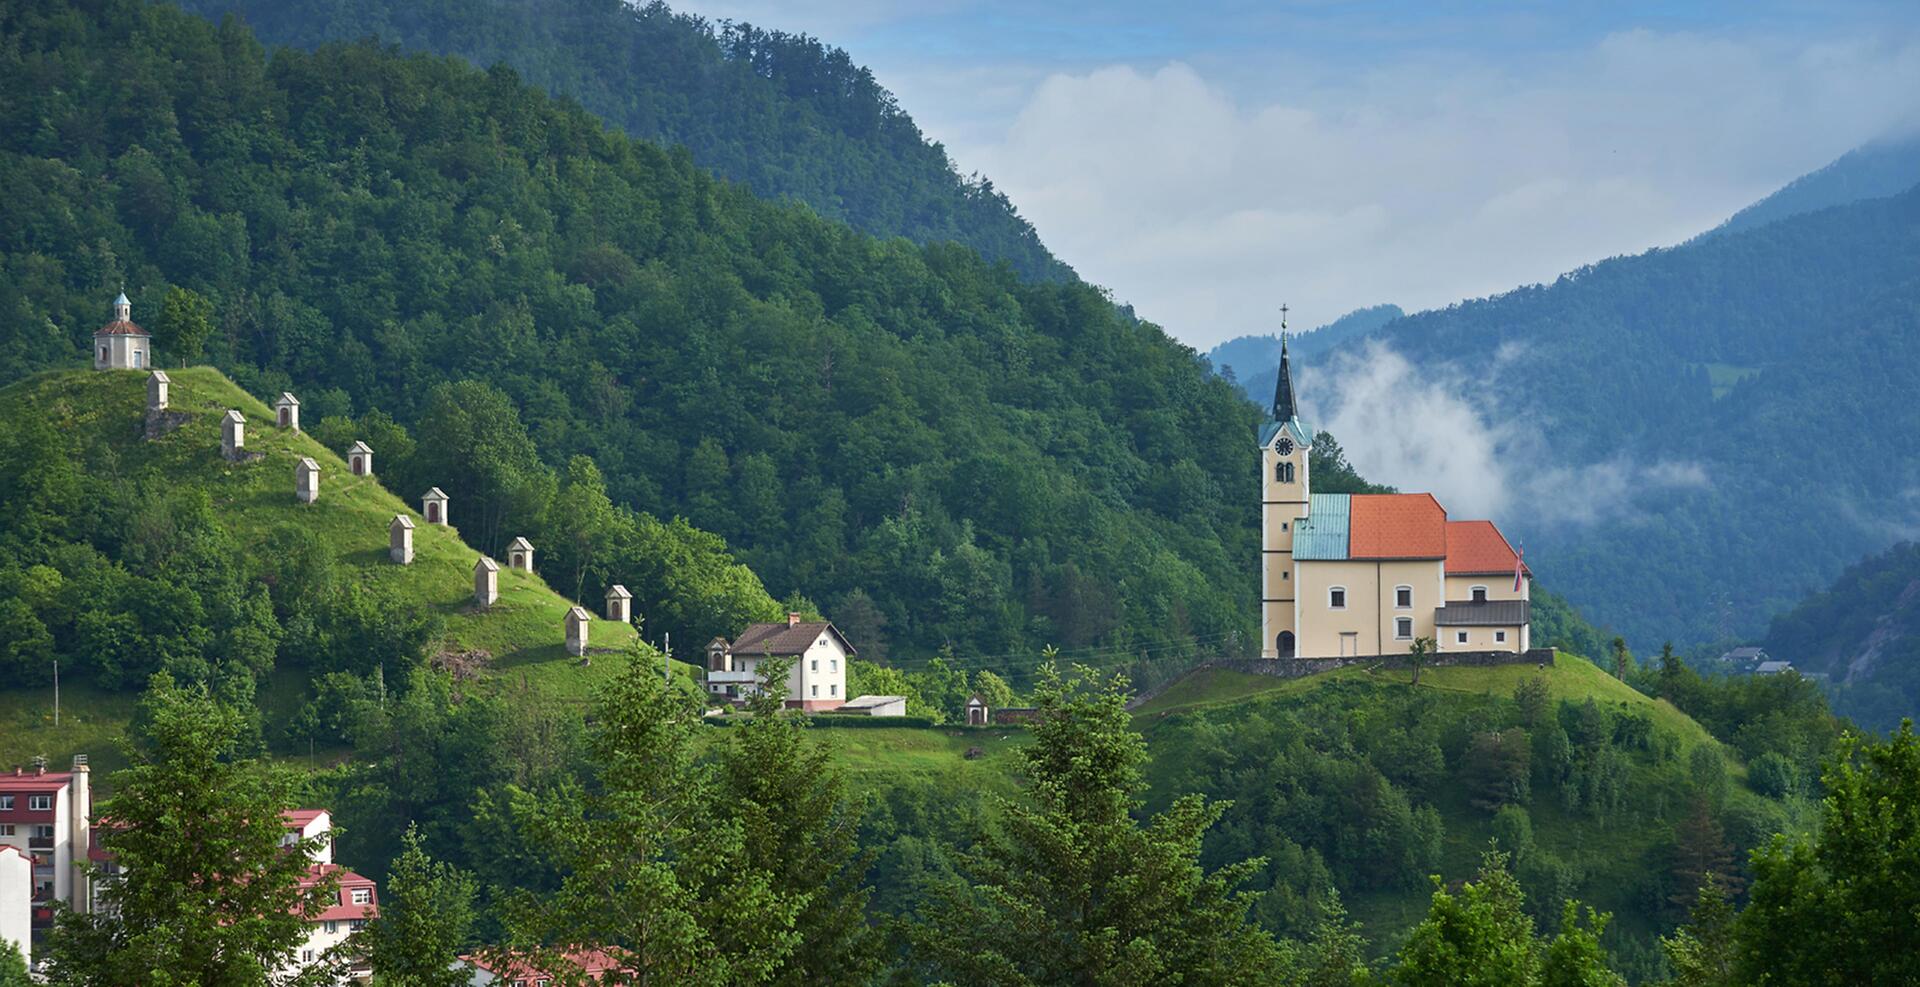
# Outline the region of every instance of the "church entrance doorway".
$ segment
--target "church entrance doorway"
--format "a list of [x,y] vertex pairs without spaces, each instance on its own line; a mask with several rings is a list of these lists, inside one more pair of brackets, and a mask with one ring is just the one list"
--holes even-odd
[[1279,658],[1295,658],[1296,643],[1295,634],[1290,631],[1281,631],[1277,637],[1276,650]]

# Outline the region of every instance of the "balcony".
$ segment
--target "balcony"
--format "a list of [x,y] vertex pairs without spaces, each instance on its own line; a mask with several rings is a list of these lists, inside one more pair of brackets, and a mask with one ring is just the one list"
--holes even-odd
[[709,684],[751,684],[758,682],[758,673],[741,671],[717,671],[711,670],[706,673],[706,679]]
[[29,849],[52,849],[54,845],[54,838],[51,836],[31,836],[28,840],[28,845]]

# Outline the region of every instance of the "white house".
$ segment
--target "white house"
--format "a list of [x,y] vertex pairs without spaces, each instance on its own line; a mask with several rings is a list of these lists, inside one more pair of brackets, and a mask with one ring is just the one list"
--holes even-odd
[[29,930],[47,928],[51,923],[53,902],[60,902],[81,913],[92,910],[92,888],[85,870],[92,844],[90,778],[86,755],[76,755],[72,772],[50,773],[42,766],[0,774],[0,938],[12,937],[12,926],[24,910]]
[[95,369],[143,369],[151,364],[151,335],[130,320],[130,302],[122,291],[113,302],[113,319],[95,332],[94,339]]
[[0,844],[0,950],[9,944],[18,949],[27,962],[31,965],[34,860],[32,856],[12,845]]
[[857,652],[848,640],[828,621],[801,621],[799,613],[789,613],[784,623],[752,623],[732,643],[718,637],[708,644],[708,689],[716,696],[739,697],[756,693],[765,682],[758,668],[769,660],[786,659],[791,661],[786,684],[786,706],[811,711],[834,710],[846,701],[847,663]]
[[[318,836],[327,837],[312,853],[310,868],[301,886],[311,888],[333,878],[337,885],[318,912],[308,917],[309,931],[306,941],[290,957],[289,972],[301,969],[326,959],[329,952],[340,946],[378,914],[377,890],[373,881],[334,862],[330,811],[323,809],[303,808],[282,813],[287,834],[283,845]],[[364,984],[370,977],[370,970],[359,955],[346,956],[349,979]]]

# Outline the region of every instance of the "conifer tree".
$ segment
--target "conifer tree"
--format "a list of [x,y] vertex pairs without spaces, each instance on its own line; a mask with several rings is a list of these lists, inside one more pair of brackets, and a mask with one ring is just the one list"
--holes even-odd
[[933,978],[979,985],[1072,983],[1090,985],[1162,983],[1197,985],[1279,982],[1282,952],[1270,936],[1247,921],[1254,895],[1234,889],[1265,862],[1251,859],[1208,873],[1198,863],[1201,837],[1226,807],[1188,795],[1142,825],[1131,814],[1140,807],[1146,753],[1142,737],[1131,728],[1124,680],[1083,669],[1067,678],[1049,663],[1038,674],[1033,742],[1021,751],[1029,783],[1027,800],[1005,802],[1001,827],[986,834],[960,864],[965,883],[946,885],[909,932],[915,960]]
[[10,941],[0,940],[0,987],[32,987],[33,984],[25,960],[17,946]]
[[1735,911],[1718,876],[1711,875],[1699,886],[1689,923],[1659,942],[1674,976],[1669,982],[1670,987],[1733,987],[1734,931]]
[[381,900],[381,912],[365,930],[365,947],[377,987],[466,987],[471,975],[453,966],[469,940],[474,917],[474,879],[445,863],[433,861],[426,852],[417,827],[410,825],[403,838],[403,852],[395,860]]
[[505,894],[508,941],[491,953],[500,961],[526,960],[561,983],[581,982],[580,970],[569,957],[586,950],[604,950],[626,964],[598,984],[705,985],[766,982],[799,944],[793,926],[801,901],[781,893],[765,871],[749,865],[743,826],[715,809],[720,800],[711,765],[697,760],[694,732],[702,729],[700,700],[661,682],[658,652],[635,642],[616,678],[595,695],[589,750],[600,784],[590,789],[571,782],[544,796],[522,796],[513,811],[530,840],[547,847],[562,876],[558,890],[537,896],[524,890]]
[[874,854],[861,850],[857,836],[864,805],[850,791],[830,746],[805,737],[805,717],[782,709],[789,661],[767,661],[760,665],[766,686],[747,700],[752,719],[730,731],[718,758],[723,811],[741,827],[743,853],[738,865],[766,873],[774,892],[798,905],[793,927],[798,942],[770,982],[795,985],[866,982],[878,970],[880,941],[865,919],[869,891],[862,882]]
[[[326,835],[288,842],[281,812],[293,807],[297,780],[291,773],[241,754],[248,724],[247,714],[212,697],[203,686],[181,687],[160,672],[141,703],[135,742],[128,745],[129,766],[109,779],[113,797],[96,815],[111,821],[101,827],[100,845],[116,859],[118,876],[95,875],[103,907],[91,913],[62,912],[48,944],[54,983],[89,985],[146,984],[155,987],[252,987],[265,984],[307,936],[306,915],[334,891],[325,881],[303,886],[313,853]],[[326,964],[316,964],[308,978],[325,983]]]

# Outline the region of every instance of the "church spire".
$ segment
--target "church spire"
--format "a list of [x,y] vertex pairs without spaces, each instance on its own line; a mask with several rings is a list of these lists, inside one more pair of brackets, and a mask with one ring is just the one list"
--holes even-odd
[[1282,349],[1272,413],[1275,421],[1284,422],[1297,418],[1297,408],[1290,375],[1285,316],[1288,309],[1284,304],[1281,308],[1282,314],[1282,331],[1281,335]]

